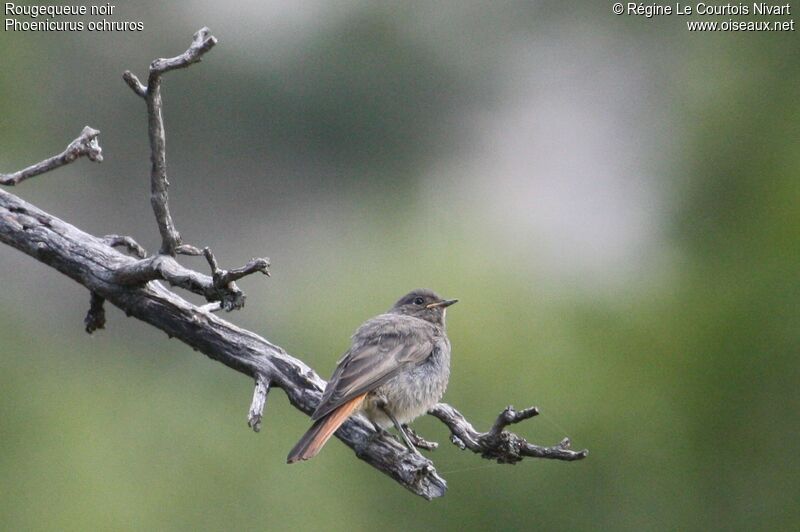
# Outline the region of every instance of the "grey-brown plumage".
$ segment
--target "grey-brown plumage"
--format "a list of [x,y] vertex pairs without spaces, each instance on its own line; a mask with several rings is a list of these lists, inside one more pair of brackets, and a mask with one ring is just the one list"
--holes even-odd
[[353,413],[362,412],[373,424],[383,429],[395,426],[409,447],[414,448],[401,426],[425,413],[440,400],[445,391],[449,377],[450,344],[445,331],[446,308],[458,300],[444,300],[430,290],[418,288],[396,302],[390,310],[362,324],[353,336],[351,347],[339,361],[320,402],[312,417],[314,423],[289,454],[287,461],[291,463],[313,457],[342,423]]

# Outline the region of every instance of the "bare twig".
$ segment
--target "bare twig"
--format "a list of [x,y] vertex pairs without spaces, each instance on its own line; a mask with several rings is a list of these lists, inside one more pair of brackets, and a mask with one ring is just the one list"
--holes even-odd
[[141,246],[130,236],[112,235],[107,235],[103,238],[110,247],[123,247],[132,255],[139,258],[145,258],[147,254],[146,250]]
[[259,272],[267,276],[270,276],[269,268],[270,264],[268,258],[253,258],[243,267],[234,269],[229,271],[220,269],[218,265],[217,261],[210,248],[206,247],[203,252],[212,271],[215,286],[220,290],[237,280],[251,274]]
[[264,376],[259,375],[256,378],[252,402],[248,414],[248,426],[256,432],[260,432],[263,413],[267,400],[270,383]]
[[19,171],[9,174],[0,174],[0,185],[14,186],[27,179],[55,169],[74,161],[79,157],[85,156],[94,162],[103,162],[102,151],[97,139],[100,132],[86,125],[78,137],[70,143],[63,152]]
[[232,282],[220,287],[211,277],[184,267],[173,258],[166,255],[156,255],[131,263],[121,265],[113,276],[115,282],[121,285],[130,286],[138,286],[154,280],[164,280],[172,286],[176,286],[202,296],[209,302],[219,302],[222,309],[229,311],[241,309],[245,305],[246,296],[236,284]]
[[[206,248],[213,275],[210,277],[184,267],[173,258],[165,255],[158,255],[122,266],[115,272],[115,282],[125,285],[141,285],[153,280],[164,280],[173,286],[177,286],[204,297],[210,302],[219,302],[221,308],[228,311],[241,309],[245,305],[246,296],[234,281],[252,273],[261,272],[268,275],[269,260],[267,258],[253,259],[245,266],[228,271],[219,268],[213,254]],[[205,310],[217,310],[209,307]]]
[[203,27],[194,34],[192,43],[187,51],[180,55],[172,58],[154,60],[150,66],[150,74],[148,87],[152,86],[155,79],[162,74],[172,70],[188,67],[192,64],[200,61],[202,56],[217,44],[217,39],[211,35],[208,27]]
[[467,421],[463,415],[450,405],[440,403],[428,412],[448,426],[452,434],[451,439],[453,443],[462,449],[469,449],[485,458],[495,460],[499,463],[507,463],[512,464],[520,461],[525,457],[545,458],[570,461],[582,459],[588,455],[588,450],[576,451],[570,450],[571,441],[566,437],[554,447],[543,447],[528,443],[525,439],[513,433],[504,430],[506,426],[517,423],[535,416],[539,413],[535,407],[516,411],[510,405],[500,414],[490,430],[483,433],[478,431]]
[[106,324],[104,305],[105,299],[94,292],[91,292],[90,303],[90,308],[84,320],[85,330],[89,335],[99,329],[104,329]]
[[147,87],[141,83],[137,77],[130,71],[125,71],[123,74],[123,79],[136,94],[143,98],[147,97]]
[[203,250],[191,245],[187,244],[182,244],[176,248],[176,254],[191,256],[199,256],[203,255]]
[[183,68],[200,61],[201,56],[213,47],[217,42],[216,38],[210,35],[210,30],[204,27],[194,34],[193,41],[188,50],[181,55],[167,59],[157,59],[151,62],[147,87],[143,85],[133,73],[126,71],[123,75],[123,79],[135,93],[146,100],[148,115],[148,127],[151,152],[151,202],[162,239],[161,254],[174,256],[177,248],[182,242],[171,216],[168,203],[168,182],[166,168],[165,133],[162,110],[161,85],[161,75],[171,70]]

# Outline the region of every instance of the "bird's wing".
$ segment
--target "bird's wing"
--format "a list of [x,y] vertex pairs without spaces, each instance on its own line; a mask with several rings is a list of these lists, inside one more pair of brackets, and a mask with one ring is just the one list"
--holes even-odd
[[434,348],[433,326],[422,320],[408,316],[392,315],[381,315],[366,322],[354,333],[352,346],[339,362],[327,386],[319,405],[312,416],[312,420],[320,419],[338,407],[355,397],[374,389],[394,376],[403,368],[421,363],[430,355]]

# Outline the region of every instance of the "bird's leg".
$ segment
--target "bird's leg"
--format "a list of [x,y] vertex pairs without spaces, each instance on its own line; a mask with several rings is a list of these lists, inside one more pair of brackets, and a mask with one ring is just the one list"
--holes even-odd
[[438,443],[426,440],[414,431],[411,427],[407,425],[402,425],[405,430],[406,434],[415,446],[427,450],[434,450],[438,447]]
[[373,427],[375,431],[369,438],[370,442],[371,442],[382,437],[386,437],[392,439],[393,439],[392,435],[385,429],[375,422],[371,420],[369,420]]
[[378,435],[388,435],[389,433],[388,431],[375,422],[370,421],[372,424],[374,429]]
[[385,398],[378,398],[375,405],[386,414],[392,422],[397,430],[400,434],[404,442],[410,451],[421,456],[421,455],[412,442],[406,433],[403,427],[396,418],[389,410]]
[[382,427],[375,421],[374,421],[368,416],[362,413],[360,414],[363,419],[370,423],[374,431],[368,438],[370,444],[381,437],[394,438],[387,430]]

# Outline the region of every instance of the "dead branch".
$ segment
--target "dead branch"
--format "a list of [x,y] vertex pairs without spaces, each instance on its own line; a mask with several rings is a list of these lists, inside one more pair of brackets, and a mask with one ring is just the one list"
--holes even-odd
[[0,185],[13,186],[29,178],[34,177],[74,161],[79,157],[84,156],[95,162],[103,162],[102,151],[96,138],[100,132],[86,125],[78,137],[70,143],[63,152],[12,174],[0,174]]
[[186,67],[200,61],[201,56],[216,44],[216,38],[210,35],[210,30],[205,27],[194,34],[192,43],[187,51],[176,57],[168,59],[155,59],[150,66],[148,83],[145,87],[130,70],[123,73],[123,78],[136,94],[144,98],[147,106],[149,139],[151,150],[151,202],[162,239],[161,253],[174,256],[175,250],[181,243],[181,237],[176,229],[169,210],[168,201],[168,183],[166,169],[166,142],[162,109],[161,84],[161,75],[169,71]]
[[263,376],[259,375],[256,379],[253,398],[248,416],[248,424],[255,432],[259,432],[261,428],[261,423],[263,416],[263,412],[266,405],[270,384]]
[[[190,47],[181,55],[167,59],[157,59],[151,62],[147,86],[143,85],[131,71],[124,72],[123,79],[135,93],[144,99],[147,106],[148,130],[151,152],[151,203],[162,239],[160,254],[122,268],[116,274],[116,281],[121,284],[136,285],[159,279],[205,297],[210,303],[219,303],[219,308],[229,311],[242,308],[245,302],[245,296],[234,281],[251,274],[259,272],[269,275],[269,258],[254,258],[246,266],[228,271],[220,269],[209,248],[200,249],[182,242],[169,210],[168,191],[169,184],[166,171],[166,143],[161,92],[161,76],[168,71],[187,67],[201,60],[202,56],[216,44],[217,39],[210,34],[210,30],[204,27],[194,34]],[[174,260],[175,254],[194,255],[204,254],[212,270],[212,278],[185,268]]]
[[105,299],[92,291],[90,301],[90,307],[84,320],[85,330],[89,335],[100,329],[104,329],[106,324],[104,305]]
[[129,236],[113,235],[105,235],[104,240],[112,247],[121,247],[127,250],[132,255],[141,259],[145,258],[148,255],[145,249]]
[[499,463],[513,464],[520,461],[525,457],[545,458],[571,461],[586,458],[589,450],[575,451],[570,450],[571,442],[567,437],[553,447],[544,447],[531,444],[518,435],[504,430],[508,425],[515,424],[539,414],[538,408],[533,407],[517,412],[510,405],[501,413],[489,431],[480,433],[467,421],[463,415],[450,405],[439,403],[429,413],[447,425],[451,432],[451,441],[462,450],[469,449],[485,458],[495,460]]
[[[184,54],[170,59],[158,59],[151,64],[147,87],[128,71],[123,77],[132,90],[147,101],[152,162],[151,187],[153,208],[162,238],[161,253],[150,257],[131,237],[115,235],[99,238],[88,234],[5,191],[0,190],[0,241],[54,268],[89,289],[92,301],[85,321],[88,333],[106,326],[103,301],[107,300],[124,311],[256,381],[248,416],[248,426],[259,432],[270,387],[282,388],[293,406],[309,415],[314,411],[326,384],[311,368],[267,340],[209,313],[217,308],[236,309],[244,305],[244,295],[234,282],[257,271],[268,275],[268,259],[254,259],[240,269],[222,270],[208,247],[202,249],[182,243],[169,214],[160,90],[160,75],[194,63],[217,42],[205,27],[195,34],[192,45]],[[336,434],[357,456],[419,496],[430,499],[444,495],[447,486],[428,459],[409,451],[393,437],[375,433],[372,425],[357,416],[347,421]],[[486,434],[477,431],[456,409],[442,402],[429,412],[449,427],[455,444],[504,463],[513,463],[527,457],[575,460],[585,457],[588,451],[570,452],[568,438],[554,447],[538,447],[504,428],[538,414],[536,408],[516,412],[509,406]],[[95,161],[102,160],[96,130],[87,127],[65,152],[13,174],[3,175],[0,184],[12,185],[58,167],[84,155]],[[204,255],[211,269],[211,277],[182,266],[174,258],[176,254]],[[204,296],[211,304],[196,307],[161,285],[157,279]],[[412,435],[420,448],[434,449],[437,444]],[[135,257],[118,252],[116,246],[125,249]]]

